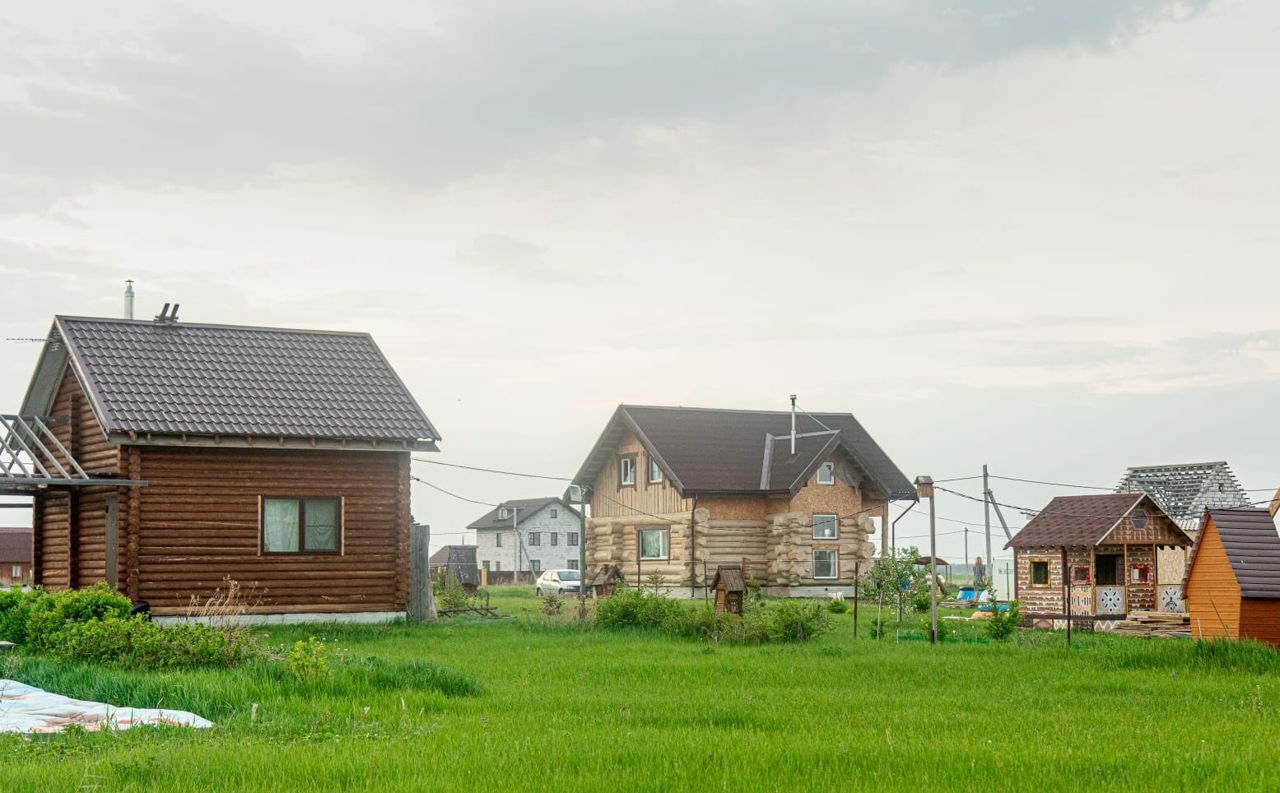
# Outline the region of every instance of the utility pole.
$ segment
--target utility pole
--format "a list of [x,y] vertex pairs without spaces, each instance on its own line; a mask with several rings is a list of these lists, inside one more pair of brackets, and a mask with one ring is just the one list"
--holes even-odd
[[964,535],[964,551],[965,565],[968,566],[969,564],[968,537],[969,530],[967,526],[963,527]]
[[[989,479],[988,466],[983,464],[983,492],[985,539],[985,560],[988,570],[985,576],[990,580],[994,575],[994,558],[992,554],[991,539],[991,524],[990,511],[992,498],[989,486]],[[986,585],[988,591],[991,587],[989,580]]]
[[515,561],[513,573],[513,585],[519,585],[518,574],[520,572],[521,550],[521,545],[518,530],[518,507],[513,506],[511,510]]
[[936,573],[936,517],[934,491],[934,484],[932,478],[928,476],[918,476],[915,482],[917,489],[917,498],[928,498],[930,503],[930,569],[928,575],[928,584],[930,595],[930,609],[931,617],[930,640],[931,645],[937,645],[937,596],[935,583]]

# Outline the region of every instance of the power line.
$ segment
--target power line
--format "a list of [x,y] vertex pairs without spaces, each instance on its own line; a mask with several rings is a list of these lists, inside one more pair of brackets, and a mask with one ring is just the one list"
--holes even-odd
[[1110,492],[1114,492],[1115,487],[1104,487],[1098,486],[1063,483],[1021,478],[1002,476],[995,474],[989,474],[990,478],[1008,481],[1057,487],[1062,487],[1103,491]]
[[500,505],[473,499],[454,493],[439,486],[411,474],[409,478],[425,485],[431,488],[459,500],[482,506],[493,507],[499,507]]
[[528,478],[558,481],[572,481],[572,478],[518,472],[464,465],[413,457],[413,461],[434,465],[472,471]]

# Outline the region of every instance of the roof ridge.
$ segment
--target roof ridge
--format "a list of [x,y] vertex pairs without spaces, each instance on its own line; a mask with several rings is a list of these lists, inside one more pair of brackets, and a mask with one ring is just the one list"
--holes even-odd
[[[618,406],[627,409],[640,409],[673,410],[693,412],[707,412],[789,416],[792,412],[785,410],[745,409],[666,405],[647,405],[623,403]],[[805,416],[842,416],[853,417],[852,412],[810,411],[797,412],[797,418]]]
[[55,320],[77,322],[102,322],[114,324],[173,329],[194,328],[250,331],[258,331],[278,333],[297,333],[321,335],[350,336],[373,338],[369,331],[349,331],[326,329],[300,328],[274,326],[244,325],[179,321],[171,323],[162,323],[151,320],[128,319],[108,317],[97,317],[73,315],[55,315]]

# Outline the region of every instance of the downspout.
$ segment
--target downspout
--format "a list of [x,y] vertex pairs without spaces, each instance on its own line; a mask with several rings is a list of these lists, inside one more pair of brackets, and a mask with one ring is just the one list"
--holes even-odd
[[696,523],[697,495],[693,494],[692,503],[690,529],[690,595],[691,599],[695,596],[696,586]]
[[917,499],[901,514],[891,522],[891,535],[890,554],[891,558],[896,555],[896,523],[900,520],[907,514],[919,503]]

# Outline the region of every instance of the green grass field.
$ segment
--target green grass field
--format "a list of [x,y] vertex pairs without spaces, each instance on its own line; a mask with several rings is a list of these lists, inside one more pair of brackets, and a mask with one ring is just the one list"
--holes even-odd
[[[263,638],[276,645],[318,634],[349,658],[377,657],[374,668],[309,685],[254,667],[235,671],[172,674],[66,667],[35,659],[11,661],[8,673],[61,693],[129,705],[192,709],[218,722],[214,731],[155,730],[0,740],[0,791],[416,790],[767,791],[873,790],[1008,791],[1280,790],[1280,653],[1247,646],[1198,646],[1186,641],[1084,636],[1068,652],[1060,634],[1025,634],[1011,644],[987,644],[966,624],[953,642],[931,649],[914,625],[903,641],[853,639],[851,617],[839,616],[836,632],[804,645],[733,647],[641,634],[582,631],[569,618],[541,616],[531,592],[509,591],[494,596],[504,620],[457,620],[437,626],[309,627],[270,630]],[[477,683],[440,673],[414,661],[434,663]]]

